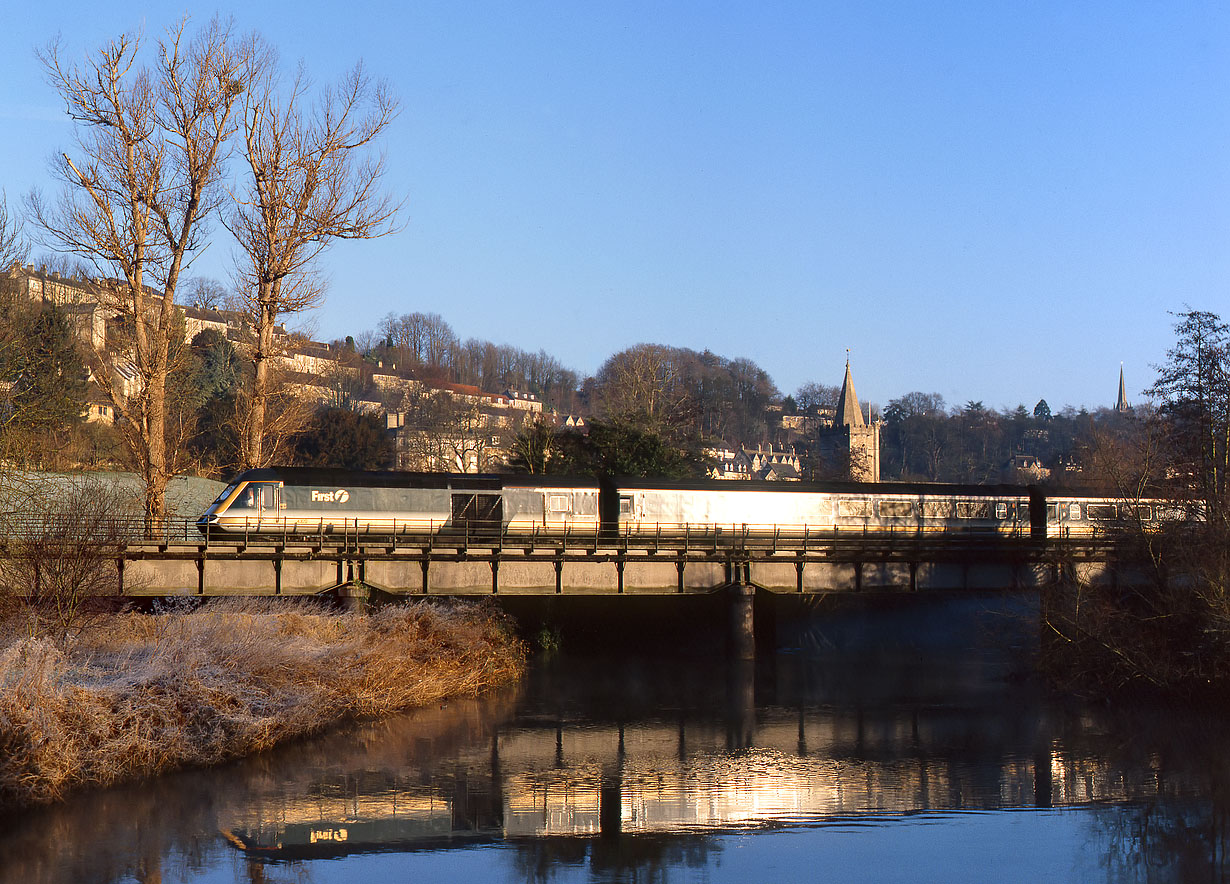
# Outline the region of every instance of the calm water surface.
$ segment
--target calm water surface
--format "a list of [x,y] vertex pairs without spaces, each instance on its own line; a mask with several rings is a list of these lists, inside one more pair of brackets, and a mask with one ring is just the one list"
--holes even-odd
[[0,833],[0,881],[156,882],[515,881],[901,881],[1196,882],[1225,880],[1230,743],[1220,726],[1173,714],[1058,708],[991,654],[933,655],[880,649],[853,658],[813,647],[743,666],[712,659],[557,657],[537,663],[523,685],[483,700],[453,703],[312,740],[218,770],[179,774],[7,818]]

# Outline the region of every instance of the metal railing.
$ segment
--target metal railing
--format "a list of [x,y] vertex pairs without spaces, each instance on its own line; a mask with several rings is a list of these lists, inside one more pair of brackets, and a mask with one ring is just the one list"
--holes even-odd
[[[202,534],[194,519],[166,519],[152,531],[140,517],[82,520],[67,516],[20,516],[0,520],[0,542],[54,540],[107,544],[198,544],[230,547],[272,543],[284,546],[349,549],[360,546],[489,548],[500,549],[505,547],[616,548],[681,551],[776,550],[796,551],[847,543],[856,544],[931,542],[950,544],[1024,541],[1033,540],[1029,524],[1013,523],[1001,528],[903,525],[780,526],[775,524],[638,522],[611,527],[594,522],[518,522],[500,525],[459,523],[448,520],[347,520],[310,523],[296,520],[257,518]],[[1069,528],[1051,529],[1047,539],[1107,541],[1122,533],[1111,526],[1096,526],[1074,532]]]

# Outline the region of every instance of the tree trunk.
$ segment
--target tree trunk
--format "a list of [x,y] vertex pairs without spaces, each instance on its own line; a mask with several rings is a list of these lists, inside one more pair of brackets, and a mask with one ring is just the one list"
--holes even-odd
[[270,385],[269,376],[270,367],[269,360],[273,355],[276,314],[271,307],[278,295],[277,284],[261,283],[262,293],[258,300],[256,343],[253,355],[255,369],[251,393],[248,405],[247,428],[243,457],[245,467],[258,468],[263,466],[266,419]]

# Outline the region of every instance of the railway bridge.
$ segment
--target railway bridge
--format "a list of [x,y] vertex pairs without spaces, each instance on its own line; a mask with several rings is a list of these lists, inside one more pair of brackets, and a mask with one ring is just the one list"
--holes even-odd
[[[193,523],[173,524],[156,540],[121,532],[119,539],[96,549],[103,566],[117,569],[119,594],[126,597],[331,596],[356,606],[380,598],[507,596],[668,596],[727,593],[735,647],[752,642],[755,592],[818,594],[840,592],[953,590],[1039,587],[1066,567],[1088,578],[1113,573],[1116,546],[1112,534],[1043,538],[1024,532],[825,529],[809,531],[755,531],[736,525],[619,534],[588,527],[565,531],[513,532],[502,530],[407,531],[390,536],[345,531],[318,535],[239,535],[218,539],[199,536]],[[0,547],[0,557],[15,550],[12,537]]]

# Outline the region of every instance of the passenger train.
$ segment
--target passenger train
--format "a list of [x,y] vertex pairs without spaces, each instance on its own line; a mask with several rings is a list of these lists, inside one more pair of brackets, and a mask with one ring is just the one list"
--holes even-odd
[[1031,486],[888,483],[831,483],[564,478],[536,476],[357,471],[304,468],[270,468],[245,471],[234,478],[196,523],[206,536],[248,535],[419,534],[426,532],[559,533],[576,530],[634,535],[732,530],[781,535],[852,531],[868,532],[927,531],[1014,533],[1036,537],[1091,534],[1130,522],[1149,526],[1176,516],[1172,508],[1158,500],[1127,504],[1116,499]]

